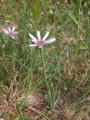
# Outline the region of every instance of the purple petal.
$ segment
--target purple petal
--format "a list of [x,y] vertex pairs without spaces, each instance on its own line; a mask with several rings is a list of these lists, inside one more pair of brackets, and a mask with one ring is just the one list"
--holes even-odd
[[28,46],[32,46],[33,47],[38,45],[35,44],[31,44]]
[[14,31],[14,33],[13,31],[14,35],[18,34],[18,32]]
[[7,36],[9,34],[8,30],[4,28],[3,27],[3,31]]
[[17,27],[13,26],[12,28],[12,32],[15,32],[15,28]]
[[49,34],[49,32],[47,32],[43,38],[42,40],[46,40]]
[[46,44],[48,44],[54,42],[55,42],[56,39],[54,38],[52,38],[48,40],[47,39]]
[[37,31],[37,34],[38,40],[42,40],[41,39],[40,31]]
[[29,36],[33,39],[30,41],[34,41],[32,42],[37,43],[38,40],[31,34],[29,32]]
[[7,30],[10,34],[12,31],[13,30],[9,27],[8,26]]
[[42,48],[44,46],[39,46],[37,47]]

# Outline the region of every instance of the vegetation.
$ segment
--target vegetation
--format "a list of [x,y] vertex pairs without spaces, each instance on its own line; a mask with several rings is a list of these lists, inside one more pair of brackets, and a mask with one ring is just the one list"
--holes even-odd
[[[90,46],[90,0],[1,0],[0,3],[0,116],[1,120],[90,120]],[[36,32],[38,29],[41,33],[42,37],[48,30],[50,33],[49,38],[56,38],[56,41],[51,44],[46,45],[41,48],[28,46],[32,43],[30,36],[29,38],[29,33],[34,34],[32,35],[37,36]],[[7,35],[2,31],[3,28],[7,28],[9,26],[16,26],[17,35],[14,39]]]

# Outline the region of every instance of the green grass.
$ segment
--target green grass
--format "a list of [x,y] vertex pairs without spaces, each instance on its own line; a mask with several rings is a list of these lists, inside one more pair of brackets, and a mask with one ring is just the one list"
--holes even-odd
[[[0,117],[6,120],[43,120],[40,118],[46,118],[46,120],[60,120],[64,119],[67,120],[80,120],[84,119],[84,116],[88,120],[90,112],[90,62],[90,12],[89,7],[90,9],[90,4],[89,0],[83,1],[85,0],[75,0],[70,3],[66,0],[66,2],[61,0],[3,0],[0,3],[0,28],[9,25],[16,25],[17,29],[19,33],[16,40],[11,39],[4,35],[4,33],[0,32],[0,106],[3,106],[3,109],[0,108]],[[24,115],[23,111],[27,108],[25,104],[22,99],[26,95],[30,94],[31,92],[35,92],[43,96],[45,100],[45,108],[40,112],[38,109],[34,108],[37,114],[33,116],[34,115],[27,116],[27,111]],[[29,47],[30,42],[28,33],[31,33],[36,36],[36,30],[40,30],[43,36],[46,31],[50,31],[50,37],[56,37],[56,42],[52,44],[47,45],[42,49],[35,47]],[[8,23],[7,21],[11,21]]]

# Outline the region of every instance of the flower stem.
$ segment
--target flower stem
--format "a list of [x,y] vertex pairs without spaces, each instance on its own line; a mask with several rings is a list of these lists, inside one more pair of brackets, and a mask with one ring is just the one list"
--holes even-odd
[[49,84],[47,78],[45,65],[44,52],[43,48],[41,48],[41,54],[43,65],[44,74],[45,78],[46,87],[48,94],[48,98],[49,96],[48,102],[52,104],[52,100],[51,102],[52,98],[51,100],[52,96],[51,98],[51,92]]
[[48,86],[47,76],[46,73],[45,62],[44,55],[44,51],[42,47],[41,50],[41,54],[43,65],[43,69],[45,78],[46,86]]

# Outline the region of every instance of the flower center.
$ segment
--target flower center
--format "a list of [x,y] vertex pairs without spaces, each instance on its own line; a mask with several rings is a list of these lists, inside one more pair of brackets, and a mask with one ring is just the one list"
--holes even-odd
[[38,40],[37,45],[37,46],[42,47],[46,42],[43,40]]

